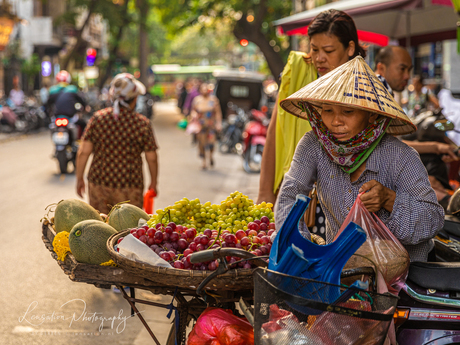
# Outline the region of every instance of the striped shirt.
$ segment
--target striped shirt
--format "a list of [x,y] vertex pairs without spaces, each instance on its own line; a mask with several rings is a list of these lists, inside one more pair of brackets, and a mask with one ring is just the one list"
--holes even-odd
[[[358,191],[363,184],[371,180],[376,180],[384,186],[396,192],[396,196],[392,213],[382,208],[376,214],[408,251],[411,261],[426,261],[428,253],[432,250],[434,244],[432,239],[443,226],[444,222],[444,210],[438,203],[434,192],[430,185],[427,172],[415,150],[386,133],[367,160],[365,170],[355,182],[351,182],[350,175],[341,170],[339,166],[330,160],[321,146],[313,132],[308,132],[301,139],[296,149],[290,169],[286,174],[278,196],[275,208],[276,228],[280,228],[294,203],[297,194],[307,195],[312,188],[313,183],[317,181],[318,198],[326,217],[326,242],[330,243],[340,228],[358,195]],[[305,236],[309,238],[309,233],[302,219],[299,229]]]

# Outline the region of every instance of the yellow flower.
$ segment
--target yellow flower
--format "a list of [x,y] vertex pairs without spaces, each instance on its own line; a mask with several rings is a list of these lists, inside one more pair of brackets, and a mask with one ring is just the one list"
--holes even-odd
[[54,250],[58,257],[58,260],[63,261],[64,261],[66,256],[68,252],[72,252],[70,251],[69,242],[69,232],[63,231],[61,232],[60,232],[54,237],[52,245]]

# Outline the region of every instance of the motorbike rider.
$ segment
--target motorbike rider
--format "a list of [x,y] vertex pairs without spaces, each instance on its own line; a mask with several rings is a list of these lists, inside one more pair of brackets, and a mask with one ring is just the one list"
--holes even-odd
[[[86,122],[78,115],[78,112],[86,107],[86,103],[83,97],[79,92],[77,87],[75,85],[71,85],[71,76],[69,72],[62,70],[56,76],[57,85],[52,86],[49,90],[49,95],[46,107],[49,114],[53,114],[53,118],[58,115],[63,115],[68,117],[70,122],[74,123],[79,131],[75,133],[76,139],[80,138],[86,126]],[[79,110],[75,105],[80,104]],[[53,107],[54,105],[54,109],[50,109]]]

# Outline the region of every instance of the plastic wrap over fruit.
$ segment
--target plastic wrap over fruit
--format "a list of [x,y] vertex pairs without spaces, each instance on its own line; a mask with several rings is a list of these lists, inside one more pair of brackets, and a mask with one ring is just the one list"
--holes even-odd
[[254,334],[252,325],[245,319],[233,315],[231,311],[218,308],[207,308],[198,319],[187,340],[187,345],[249,345],[254,344]]
[[156,266],[164,267],[168,268],[172,268],[171,264],[170,264],[159,256],[147,246],[131,234],[123,238],[123,240],[118,244],[118,250],[119,254],[124,256],[130,259],[135,261],[142,262]]

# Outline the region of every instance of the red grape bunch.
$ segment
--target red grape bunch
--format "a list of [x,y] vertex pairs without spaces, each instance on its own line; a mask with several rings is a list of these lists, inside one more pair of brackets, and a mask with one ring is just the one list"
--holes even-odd
[[[276,229],[274,223],[270,221],[269,217],[264,216],[247,224],[247,230],[240,229],[234,234],[227,229],[219,231],[215,229],[206,229],[202,232],[198,232],[195,228],[191,228],[171,222],[166,225],[159,223],[150,228],[148,224],[138,228],[131,229],[130,233],[135,237],[148,246],[158,255],[166,261],[170,263],[172,267],[180,269],[199,270],[216,270],[218,266],[217,260],[196,264],[190,263],[190,256],[192,253],[208,249],[224,248],[228,247],[244,249],[258,256],[268,256],[270,252],[272,244],[270,237]],[[250,261],[241,261],[235,267],[244,268],[248,269],[253,267]],[[227,261],[231,264],[241,260],[237,257],[226,257]],[[123,239],[123,237],[118,240],[119,244]]]

